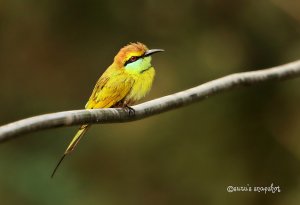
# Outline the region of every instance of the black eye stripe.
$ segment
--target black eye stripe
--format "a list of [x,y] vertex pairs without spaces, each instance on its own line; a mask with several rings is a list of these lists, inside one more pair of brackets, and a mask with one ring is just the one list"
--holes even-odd
[[132,56],[125,62],[124,66],[128,65],[130,63],[134,62],[143,57],[143,55],[141,56]]

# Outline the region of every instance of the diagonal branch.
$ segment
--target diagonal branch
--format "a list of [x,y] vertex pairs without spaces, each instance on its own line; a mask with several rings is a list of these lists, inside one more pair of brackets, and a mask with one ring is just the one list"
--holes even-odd
[[241,86],[246,86],[255,85],[259,83],[273,80],[276,81],[299,77],[300,73],[300,60],[294,62],[279,66],[263,70],[239,73],[230,75],[208,82],[193,88],[170,95],[146,102],[132,107],[135,111],[134,115],[130,115],[125,110],[118,108],[113,108],[89,110],[81,110],[67,111],[41,115],[17,121],[0,127],[0,142],[3,142],[24,134],[46,129],[58,127],[77,125],[83,124],[110,123],[126,122],[138,120],[187,105],[204,99],[210,96]]

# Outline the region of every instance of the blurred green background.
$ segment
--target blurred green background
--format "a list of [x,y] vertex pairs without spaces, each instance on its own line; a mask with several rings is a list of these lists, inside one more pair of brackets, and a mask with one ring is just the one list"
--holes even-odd
[[[202,102],[136,122],[93,126],[74,153],[64,161],[55,178],[51,180],[50,175],[59,158],[76,131],[78,127],[60,128],[34,133],[0,145],[0,204],[94,204],[121,205],[208,204],[273,204],[280,205],[300,203],[300,91],[300,78],[283,82],[264,83],[253,87],[242,88],[212,97]],[[152,58],[157,74],[152,91],[145,100],[156,98],[192,87],[228,74],[271,67],[299,59],[300,53],[300,2],[293,0],[209,0],[161,1],[157,0],[111,1],[75,0],[69,1],[47,0],[1,0],[0,5],[0,77],[1,94],[0,125],[27,117],[46,113],[83,108],[98,78],[110,63],[120,48],[130,42],[142,41],[150,48],[162,48],[167,51]],[[249,192],[227,193],[226,186],[270,186],[271,182],[281,188],[282,193],[270,194]]]

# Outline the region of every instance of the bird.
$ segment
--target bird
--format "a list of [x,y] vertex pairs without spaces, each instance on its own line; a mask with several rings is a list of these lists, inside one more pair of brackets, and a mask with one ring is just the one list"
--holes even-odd
[[[115,56],[112,64],[106,69],[97,82],[88,101],[85,106],[85,109],[94,109],[118,107],[124,108],[129,111],[129,114],[135,111],[130,107],[145,96],[151,89],[155,75],[155,70],[151,63],[152,57],[153,54],[164,51],[163,49],[149,49],[145,44],[138,42],[135,43],[130,43],[120,49],[116,56]],[[57,164],[52,173],[51,178],[53,178],[57,170],[64,158],[74,150],[80,140],[91,126],[90,124],[82,124],[80,127]]]

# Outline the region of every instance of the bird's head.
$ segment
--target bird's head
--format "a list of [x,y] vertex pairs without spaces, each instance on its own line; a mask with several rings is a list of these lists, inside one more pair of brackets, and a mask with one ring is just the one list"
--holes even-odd
[[120,50],[116,56],[115,55],[114,62],[121,68],[123,68],[129,72],[138,73],[140,73],[152,67],[151,62],[151,55],[155,53],[165,51],[161,49],[149,49],[143,44],[139,42],[135,43],[131,43],[120,49]]

